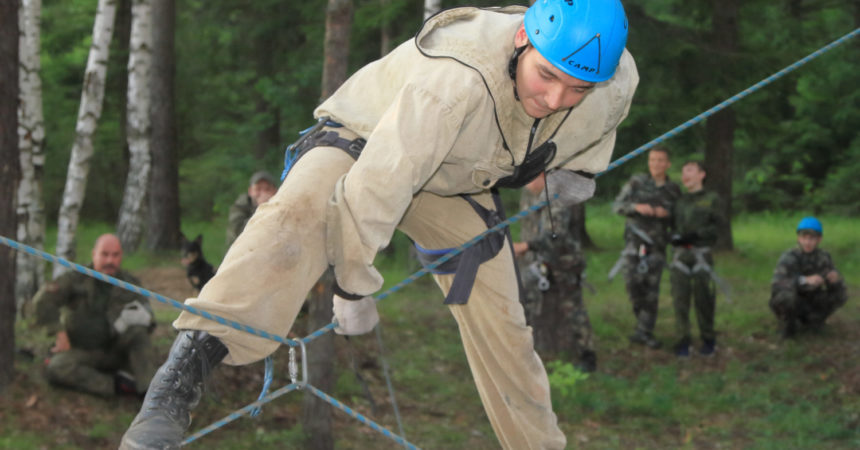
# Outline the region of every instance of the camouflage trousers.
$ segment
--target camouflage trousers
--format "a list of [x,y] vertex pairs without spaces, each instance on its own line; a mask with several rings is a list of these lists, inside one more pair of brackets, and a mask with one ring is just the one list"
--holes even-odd
[[128,370],[134,377],[138,393],[145,393],[156,370],[154,357],[151,353],[151,348],[148,327],[132,326],[117,338],[110,348],[100,350],[73,348],[67,351],[55,354],[51,357],[47,367],[47,379],[53,384],[105,397],[115,395],[114,374],[120,370]]
[[592,330],[586,307],[583,300],[581,286],[577,275],[560,277],[550,274],[550,288],[545,291],[539,290],[537,284],[524,279],[524,306],[527,323],[533,328],[534,343],[535,349],[540,352],[555,353],[565,352],[577,359],[586,351],[595,352]]
[[[714,341],[716,337],[714,325],[716,293],[715,285],[708,272],[698,272],[691,274],[686,274],[673,266],[670,275],[671,289],[675,314],[675,322],[676,330],[679,340],[690,340],[691,334],[689,315],[690,316],[691,298],[694,302],[694,308],[701,338],[705,340]],[[713,264],[709,259],[708,263]]]
[[656,323],[659,304],[659,288],[665,262],[665,255],[658,253],[652,253],[646,257],[644,265],[640,263],[640,258],[634,254],[626,256],[625,284],[631,302],[634,315],[637,321],[635,329],[636,334],[647,336],[652,335]]
[[807,325],[815,327],[823,325],[828,317],[837,309],[845,304],[847,300],[847,295],[844,283],[840,281],[835,284],[829,284],[818,289],[806,291],[802,291],[795,288],[774,288],[769,303],[770,307],[782,325],[787,325],[792,322],[801,325]]

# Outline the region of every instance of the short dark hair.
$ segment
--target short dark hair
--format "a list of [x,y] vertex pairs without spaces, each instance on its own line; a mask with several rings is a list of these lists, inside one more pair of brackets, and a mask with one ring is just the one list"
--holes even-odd
[[656,152],[661,152],[665,154],[667,158],[671,159],[671,154],[668,148],[664,146],[660,145],[658,145],[650,149],[649,153]]
[[699,170],[703,172],[707,172],[705,169],[704,164],[701,160],[693,159],[685,161],[682,167],[684,167],[691,164],[696,165]]

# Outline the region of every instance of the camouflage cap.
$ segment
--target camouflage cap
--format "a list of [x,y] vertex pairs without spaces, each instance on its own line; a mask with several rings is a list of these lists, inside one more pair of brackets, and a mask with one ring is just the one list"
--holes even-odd
[[253,186],[261,181],[265,181],[269,183],[274,186],[277,186],[277,183],[275,179],[269,172],[265,171],[258,171],[251,176],[249,186]]

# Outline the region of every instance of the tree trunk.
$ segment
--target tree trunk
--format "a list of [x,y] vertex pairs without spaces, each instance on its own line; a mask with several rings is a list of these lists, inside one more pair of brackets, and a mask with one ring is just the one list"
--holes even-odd
[[[731,226],[732,208],[732,163],[734,148],[734,135],[736,124],[734,111],[729,107],[708,118],[706,126],[705,168],[707,173],[706,184],[709,189],[716,191],[723,201],[723,226],[718,231],[718,238],[714,248],[732,250],[733,246]],[[727,58],[738,50],[738,5],[737,0],[713,1],[713,27],[712,42],[716,49]],[[717,69],[714,73],[722,73]]]
[[[332,424],[331,405],[310,393],[304,393],[301,423],[307,437],[305,448],[316,450],[334,449],[334,439],[332,431]],[[334,335],[330,332],[319,337],[310,344],[307,360],[301,363],[308,365],[308,375],[314,386],[325,392],[330,392],[335,383],[334,362],[335,357],[334,346]],[[313,332],[331,322],[332,318],[332,294],[331,287],[334,281],[332,270],[327,270],[311,292],[308,302],[308,333]]]
[[175,100],[175,52],[174,48],[175,26],[175,0],[153,0],[153,28],[152,102],[150,115],[152,122],[152,169],[150,183],[149,210],[147,229],[147,244],[150,249],[178,249],[180,244],[180,218]]
[[348,63],[350,35],[353,10],[352,0],[329,0],[326,15],[326,29],[324,41],[324,61],[321,98],[326,99],[346,80]]
[[[380,30],[380,55],[383,56],[387,55],[391,49],[390,22],[386,16],[383,15]],[[381,10],[386,10],[389,6],[390,0],[379,0]]]
[[[18,10],[19,0],[0,0],[0,235],[6,237],[15,236],[17,218],[15,208],[16,191],[20,175],[18,147],[18,121],[17,114],[19,94],[19,21]],[[0,249],[0,307],[0,395],[14,379],[14,349],[15,343],[14,328],[16,307],[15,300],[15,250],[3,245]]]
[[586,227],[586,203],[580,203],[572,207],[572,220],[571,225],[573,228],[572,232],[581,245],[583,249],[596,249],[596,245],[588,233]]
[[[326,13],[326,29],[324,45],[324,63],[321,90],[323,100],[331,95],[346,79],[353,5],[351,0],[329,0]],[[334,442],[332,428],[331,407],[323,401],[312,394],[306,392],[303,403],[302,427],[309,437],[305,447],[316,450],[334,449]],[[328,392],[334,387],[334,337],[330,332],[315,341],[314,348],[307,362],[310,377],[314,380],[314,385],[323,391]],[[334,279],[332,271],[328,270],[312,291],[309,301],[308,328],[313,331],[332,322],[332,293],[330,287]]]
[[[80,209],[84,199],[89,168],[89,161],[93,152],[92,136],[95,132],[102,111],[109,46],[113,32],[114,22],[116,14],[116,0],[99,0],[93,31],[93,37],[87,63],[76,127],[76,137],[72,149],[64,191],[58,219],[58,230],[56,255],[71,260],[75,260],[75,238]],[[67,270],[59,264],[55,264],[53,274],[55,278]]]
[[[20,65],[19,72],[20,94],[18,130],[21,178],[17,195],[17,237],[18,241],[38,249],[43,249],[45,230],[45,217],[42,196],[42,179],[45,156],[43,147],[45,134],[42,100],[40,53],[40,32],[41,0],[23,0],[19,16],[20,35],[19,50]],[[45,264],[43,260],[17,251],[17,268],[15,293],[17,310],[26,301],[33,296],[44,281]]]
[[128,70],[129,74],[128,95],[128,111],[127,126],[130,160],[123,200],[119,214],[117,233],[125,251],[135,251],[140,243],[143,229],[145,201],[148,191],[148,186],[151,167],[150,137],[151,129],[150,113],[151,93],[152,47],[152,0],[134,0],[132,4],[132,21]]
[[430,17],[436,13],[441,9],[441,0],[424,0],[424,19],[425,21]]

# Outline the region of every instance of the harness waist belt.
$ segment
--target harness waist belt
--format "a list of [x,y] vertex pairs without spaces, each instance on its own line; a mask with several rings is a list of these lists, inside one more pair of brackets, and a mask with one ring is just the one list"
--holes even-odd
[[[509,237],[506,228],[492,233],[468,248],[437,266],[433,266],[433,262],[456,249],[452,248],[430,250],[415,244],[418,254],[418,261],[433,274],[454,274],[454,280],[443,304],[466,304],[475,281],[478,268],[481,264],[495,257],[503,247],[505,239]],[[497,211],[489,210],[478,203],[469,195],[461,195],[472,207],[490,229],[505,220],[500,196],[497,191],[493,190],[493,199]]]

